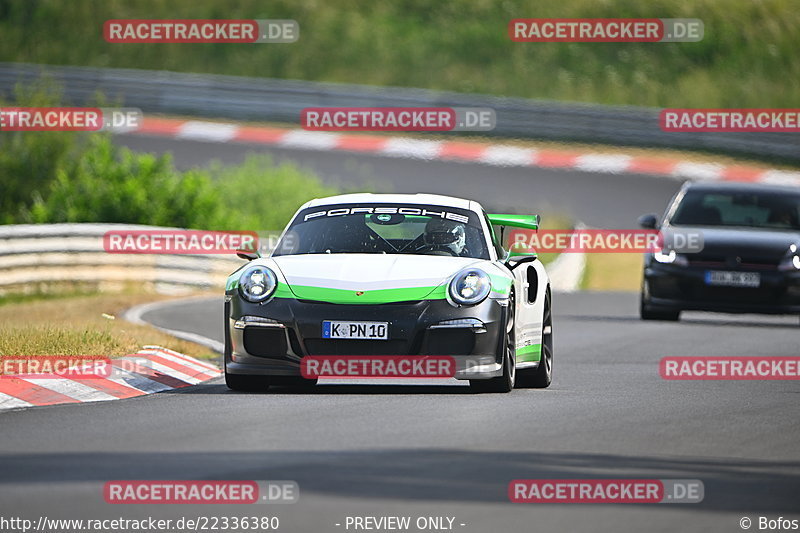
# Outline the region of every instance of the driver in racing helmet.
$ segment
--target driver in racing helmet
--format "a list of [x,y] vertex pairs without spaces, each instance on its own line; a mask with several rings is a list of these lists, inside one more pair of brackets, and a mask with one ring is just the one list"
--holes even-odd
[[466,247],[466,238],[464,224],[441,218],[431,218],[426,224],[423,239],[426,245],[434,250],[438,249],[446,253],[445,249],[450,250],[452,254],[460,256]]

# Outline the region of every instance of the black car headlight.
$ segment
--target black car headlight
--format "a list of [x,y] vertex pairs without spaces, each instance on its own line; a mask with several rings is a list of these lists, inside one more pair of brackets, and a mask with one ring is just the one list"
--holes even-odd
[[491,290],[491,282],[488,274],[477,268],[470,268],[461,271],[453,277],[449,285],[448,293],[452,301],[458,305],[475,305],[483,301],[489,294]]
[[688,266],[688,259],[684,255],[676,253],[676,250],[671,250],[665,253],[665,251],[663,250],[653,252],[653,259],[657,262],[663,264],[673,264],[677,266]]
[[800,253],[797,244],[791,244],[785,256],[780,262],[777,270],[787,272],[796,271],[800,271]]
[[242,297],[246,300],[255,303],[263,302],[273,295],[277,286],[277,278],[272,270],[263,266],[252,266],[244,270],[239,279],[239,291]]
[[796,255],[792,255],[782,260],[778,266],[778,271],[800,271],[800,256]]

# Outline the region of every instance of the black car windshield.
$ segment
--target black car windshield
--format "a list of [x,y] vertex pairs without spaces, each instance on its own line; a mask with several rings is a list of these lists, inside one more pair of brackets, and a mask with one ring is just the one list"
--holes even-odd
[[477,214],[473,211],[441,206],[390,204],[341,204],[304,209],[295,217],[274,251],[273,256],[308,254],[319,254],[346,253],[435,255],[489,259],[487,243]]
[[670,224],[681,226],[727,226],[746,227],[781,230],[800,230],[800,194],[792,194],[756,191],[752,192],[732,191],[690,191],[685,194],[670,220]]

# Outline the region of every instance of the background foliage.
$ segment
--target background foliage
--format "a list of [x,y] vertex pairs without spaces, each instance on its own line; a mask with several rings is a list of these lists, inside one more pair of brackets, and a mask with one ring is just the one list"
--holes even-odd
[[[800,107],[800,11],[796,0],[572,0],[564,3],[547,0],[334,0],[240,0],[236,2],[153,0],[6,0],[0,3],[0,60],[126,68],[137,68],[429,88],[560,100],[665,107]],[[108,44],[102,38],[103,21],[114,18],[168,19],[173,18],[293,18],[301,25],[300,41],[292,44]],[[633,17],[698,18],[704,21],[706,39],[698,43],[513,43],[506,34],[511,18],[546,18]]]

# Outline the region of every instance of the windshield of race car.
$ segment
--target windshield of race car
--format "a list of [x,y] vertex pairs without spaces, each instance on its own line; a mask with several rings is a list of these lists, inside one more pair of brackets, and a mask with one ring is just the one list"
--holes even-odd
[[669,222],[673,225],[694,226],[726,226],[747,227],[780,230],[800,230],[800,195],[789,194],[715,191],[711,192],[699,191],[688,191]]
[[294,219],[272,255],[325,254],[354,253],[432,255],[489,259],[487,242],[477,214],[472,211],[440,206],[408,206],[397,204],[369,205],[340,205],[313,207],[301,211]]

